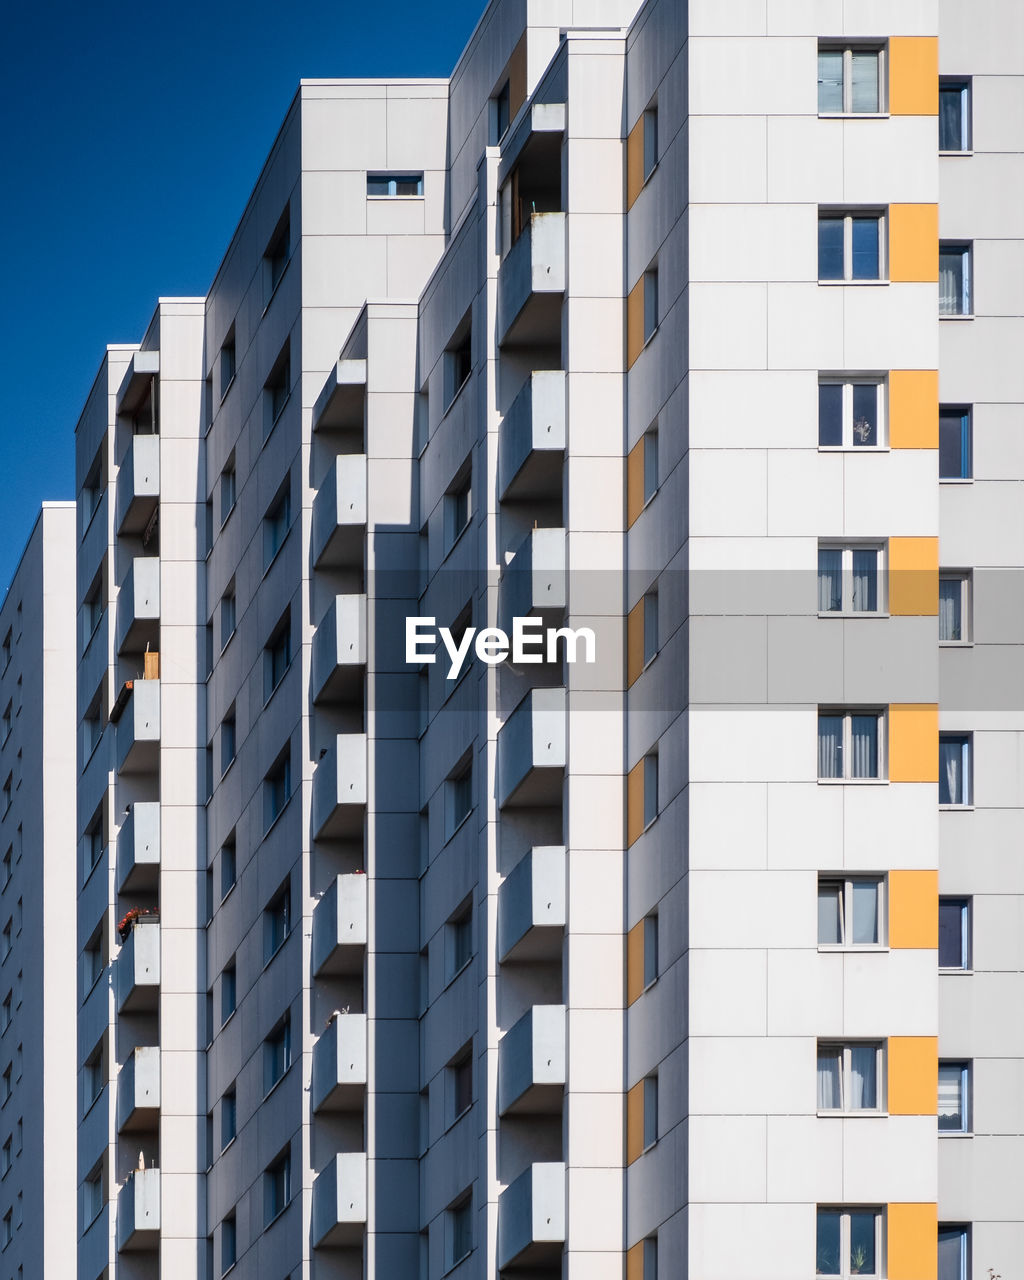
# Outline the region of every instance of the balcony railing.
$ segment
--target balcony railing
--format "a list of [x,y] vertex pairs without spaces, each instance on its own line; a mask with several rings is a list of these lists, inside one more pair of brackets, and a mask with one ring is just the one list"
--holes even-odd
[[566,443],[566,377],[563,371],[536,371],[531,374],[505,414],[499,434],[498,466],[499,496],[503,499],[533,499],[553,497],[562,498],[562,468]]
[[515,1113],[529,1114],[557,1112],[561,1108],[566,1078],[566,1037],[565,1026],[566,1010],[564,1005],[535,1005],[504,1035],[499,1044],[498,1090],[500,1114]]
[[358,1109],[362,1105],[367,1079],[367,1017],[360,1014],[342,1014],[332,1018],[326,1029],[314,1045],[312,1067],[312,1104],[314,1112]]
[[118,771],[123,774],[153,772],[158,768],[160,736],[160,681],[156,679],[136,680],[126,683],[118,697],[111,718],[116,718],[116,755]]
[[119,1072],[117,1083],[117,1125],[119,1133],[134,1129],[151,1129],[157,1126],[160,1104],[161,1089],[160,1070],[160,1046],[139,1046],[131,1052]]
[[318,625],[313,639],[311,663],[311,683],[314,703],[361,700],[362,683],[366,665],[366,595],[337,595]]
[[500,1194],[498,1205],[498,1264],[501,1269],[514,1263],[518,1266],[551,1266],[560,1256],[565,1239],[566,1207],[565,1164],[553,1163],[534,1163]]
[[338,734],[315,767],[312,786],[312,813],[314,834],[319,838],[355,835],[361,831],[367,799],[367,739],[365,734]]
[[118,1011],[125,1012],[150,1011],[158,1007],[160,984],[161,935],[159,920],[140,920],[131,930],[121,948],[116,961]]
[[561,957],[566,915],[566,856],[564,846],[534,846],[516,865],[500,886],[498,898],[498,930],[499,956],[500,960],[553,960]]
[[161,1219],[161,1181],[159,1169],[148,1169],[134,1172],[120,1189],[117,1198],[117,1246],[119,1252],[153,1250],[159,1246]]
[[329,375],[314,405],[312,417],[314,431],[336,429],[364,429],[367,375],[367,364],[365,359],[340,358]]
[[116,519],[118,532],[122,534],[140,534],[144,532],[157,508],[160,494],[160,436],[155,434],[133,436],[117,473]]
[[314,565],[319,568],[362,567],[367,505],[367,471],[365,454],[342,454],[334,460],[313,501],[312,514],[312,545]]
[[505,570],[502,581],[502,608],[507,630],[511,631],[512,618],[535,616],[552,626],[564,615],[567,603],[567,571],[566,532],[564,528],[539,528],[531,531],[519,545]]
[[135,802],[129,809],[117,836],[117,887],[119,893],[155,890],[158,882],[161,852],[160,829],[160,803],[155,801]]
[[365,1153],[338,1153],[314,1180],[312,1192],[312,1244],[317,1248],[358,1244],[362,1239],[367,1219],[367,1163]]
[[498,341],[505,345],[537,345],[561,342],[561,308],[566,286],[566,216],[564,212],[545,212],[533,214],[501,264],[498,276]]
[[367,877],[362,874],[343,874],[337,876],[313,910],[312,929],[312,965],[314,973],[352,973],[361,970],[367,939]]
[[552,805],[561,802],[564,773],[567,759],[567,730],[566,691],[562,688],[535,688],[520,702],[498,733],[498,801],[500,807],[515,805],[521,806]]
[[116,603],[117,626],[116,631],[118,653],[142,651],[148,644],[159,648],[159,627],[161,607],[160,592],[160,558],[155,556],[135,557],[120,587]]

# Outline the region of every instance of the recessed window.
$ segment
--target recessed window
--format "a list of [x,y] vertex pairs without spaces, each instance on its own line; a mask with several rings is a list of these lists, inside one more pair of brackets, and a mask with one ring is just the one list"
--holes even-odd
[[939,254],[939,316],[963,316],[972,314],[971,248],[969,244],[955,244],[941,243]]
[[473,954],[472,931],[472,903],[468,902],[461,906],[449,921],[445,929],[446,957],[446,970],[449,980],[459,973],[469,962]]
[[464,317],[444,354],[443,361],[444,387],[444,405],[445,411],[451,405],[471,376],[473,367],[472,346],[472,313],[471,308]]
[[263,522],[264,534],[264,567],[269,567],[283,544],[290,528],[290,493],[287,482],[269,508]]
[[657,817],[659,812],[658,777],[658,754],[654,751],[643,758],[643,813],[644,827],[651,825]]
[[263,396],[264,424],[264,439],[268,438],[280,416],[290,395],[291,383],[290,342],[286,342],[273,367],[264,385]]
[[286,1150],[266,1169],[264,1177],[265,1201],[265,1224],[269,1225],[287,1206],[291,1198],[291,1176],[290,1151]]
[[291,663],[291,626],[289,609],[278,623],[267,643],[264,653],[264,696],[267,701],[281,682]]
[[446,826],[446,838],[450,838],[471,812],[473,807],[472,765],[470,760],[469,764],[459,766],[457,770],[445,783]]
[[884,880],[880,877],[849,877],[821,875],[818,882],[818,946],[854,947],[878,945],[884,941]]
[[657,267],[651,267],[644,273],[643,284],[644,325],[643,338],[645,344],[652,338],[658,327],[660,321],[659,302],[659,279]]
[[237,1132],[237,1099],[236,1090],[233,1086],[223,1094],[221,1105],[221,1151],[225,1149],[235,1137]]
[[12,1017],[13,1001],[13,991],[8,991],[0,1006],[0,1033],[5,1032],[10,1025]]
[[877,546],[818,544],[818,611],[824,613],[874,613],[882,609],[882,594],[881,590],[883,550]]
[[423,173],[367,173],[367,195],[379,197],[423,196]]
[[819,381],[818,402],[818,442],[820,448],[854,448],[877,447],[884,443],[885,382],[879,378],[866,378],[820,377]]
[[642,1243],[642,1280],[658,1280],[658,1243],[657,1236],[651,1236],[644,1239]]
[[[83,1182],[83,1220],[86,1225],[90,1224],[99,1214],[103,1206],[103,1175],[102,1162],[97,1167],[93,1169]],[[5,1244],[9,1243],[8,1226],[11,1215],[9,1211],[4,1220],[4,1234]]]
[[879,779],[884,777],[883,742],[884,716],[877,710],[851,711],[819,711],[818,720],[818,779]]
[[470,1108],[473,1098],[473,1076],[472,1041],[461,1049],[447,1069],[448,1114],[450,1124]]
[[221,1275],[225,1274],[237,1261],[236,1213],[232,1212],[224,1218],[221,1227]]
[[233,454],[231,459],[222,472],[220,478],[220,521],[222,528],[235,506],[237,498],[236,483],[236,474]]
[[658,115],[657,106],[653,104],[643,113],[643,166],[644,182],[648,179],[657,165],[659,157],[658,128]]
[[818,1208],[817,1210],[816,1271],[817,1276],[838,1277],[844,1280],[854,1276],[865,1278],[881,1276],[882,1236],[882,1211],[877,1208]]
[[643,925],[643,979],[645,988],[651,985],[657,978],[659,974],[658,941],[658,915],[653,913],[644,918]]
[[449,551],[469,524],[472,516],[471,462],[467,460],[456,479],[444,497],[445,552]]
[[277,760],[264,779],[265,827],[269,830],[287,804],[291,794],[290,748],[286,748],[285,752]]
[[490,145],[496,145],[500,143],[510,124],[510,84],[507,79],[490,101]]
[[967,734],[939,734],[939,804],[944,805],[970,805],[972,801],[971,774],[971,736]]
[[[938,1259],[937,1280],[971,1280],[970,1261],[970,1227],[966,1225],[946,1225],[940,1224],[938,1230]],[[988,1273],[988,1280],[1001,1280],[990,1267]]]
[[234,886],[236,882],[236,845],[233,833],[231,838],[222,846],[220,854],[220,880],[221,900],[223,900]]
[[940,969],[965,970],[970,969],[970,899],[965,897],[939,897],[939,930],[938,963]]
[[235,334],[234,326],[232,326],[220,350],[219,363],[220,389],[220,400],[224,399],[234,379],[236,371],[236,357]]
[[264,910],[264,959],[267,963],[278,951],[289,935],[291,922],[290,887],[285,883]]
[[940,571],[939,584],[939,643],[965,643],[969,641],[970,596],[970,572]]
[[472,1195],[468,1195],[450,1207],[446,1214],[446,1268],[450,1269],[472,1252]]
[[658,1139],[658,1078],[654,1073],[643,1080],[643,1146],[645,1150],[654,1145]]
[[102,929],[98,929],[87,943],[82,954],[82,969],[83,995],[87,995],[95,984],[104,969],[103,944]]
[[268,1093],[283,1077],[291,1065],[290,1014],[286,1016],[264,1041],[264,1093]]
[[818,44],[818,114],[876,114],[884,111],[884,49],[873,46]]
[[233,635],[236,627],[236,597],[233,583],[225,592],[220,601],[219,612],[220,648],[222,652]]
[[970,1132],[969,1109],[969,1091],[970,1063],[966,1061],[944,1061],[939,1063],[938,1088],[938,1128],[940,1132]]
[[237,972],[235,962],[233,958],[223,969],[221,977],[221,1025],[223,1026],[236,1010],[237,990]]
[[884,250],[884,217],[880,212],[867,210],[819,210],[818,225],[818,281],[866,281],[883,279],[885,275]]
[[221,722],[220,737],[220,755],[221,777],[234,761],[236,754],[236,721],[234,703]]
[[288,265],[291,251],[290,226],[290,210],[286,207],[270,240],[264,254],[263,263],[264,289],[264,304],[268,305]]
[[880,1044],[840,1044],[819,1042],[817,1050],[817,1111],[849,1112],[882,1110],[882,1083],[884,1079],[884,1050]]
[[944,152],[965,152],[971,150],[970,91],[970,81],[962,79],[941,79],[939,89],[939,151]]
[[651,427],[643,436],[643,495],[645,504],[653,498],[659,486],[658,435],[657,427]]
[[[0,888],[5,888],[12,878],[13,858],[13,846],[9,846],[0,862]],[[89,833],[87,833],[87,869],[91,871],[91,867],[96,863],[90,859],[91,847],[88,842]]]
[[657,591],[652,591],[645,594],[643,598],[643,660],[645,666],[654,659],[659,650],[659,599]]
[[972,414],[969,406],[941,406],[939,416],[939,479],[955,480],[970,479],[972,475]]

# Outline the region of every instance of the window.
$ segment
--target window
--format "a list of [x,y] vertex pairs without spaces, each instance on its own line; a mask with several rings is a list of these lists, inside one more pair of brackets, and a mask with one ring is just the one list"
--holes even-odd
[[234,379],[236,370],[236,353],[234,325],[233,325],[221,348],[219,361],[220,367],[220,400],[224,399]]
[[236,485],[236,474],[233,456],[220,475],[220,521],[222,528],[235,506],[237,498]]
[[235,760],[236,750],[236,724],[234,703],[232,705],[221,724],[220,736],[221,758],[221,777]]
[[883,715],[877,711],[818,711],[818,779],[879,779],[884,777],[883,756]]
[[2,795],[2,803],[0,806],[5,815],[10,808],[12,803],[13,789],[13,774],[9,774],[3,786]]
[[287,1206],[291,1198],[290,1175],[290,1152],[286,1150],[267,1169],[264,1176],[265,1198],[265,1224],[269,1225]]
[[655,590],[644,595],[643,602],[643,660],[645,666],[654,659],[658,652],[659,646],[659,629],[658,594]]
[[970,80],[940,80],[939,93],[939,152],[965,152],[971,150],[970,93]]
[[237,1258],[236,1218],[234,1212],[224,1218],[221,1228],[221,1274],[225,1273],[234,1266]]
[[447,1212],[446,1233],[447,1237],[446,1265],[449,1270],[472,1251],[472,1200],[470,1195],[451,1207]]
[[939,734],[939,805],[971,805],[971,737],[966,734]]
[[876,1208],[822,1208],[817,1209],[816,1275],[847,1278],[852,1276],[875,1277],[880,1275],[882,1223],[882,1211]]
[[818,946],[876,946],[884,942],[883,914],[884,908],[883,881],[881,877],[846,877],[822,875],[818,883]]
[[264,1041],[264,1086],[265,1094],[269,1093],[283,1077],[291,1065],[290,1014],[286,1016]]
[[641,1280],[658,1280],[658,1243],[656,1235],[647,1238],[643,1241],[642,1256],[642,1275]]
[[277,952],[288,937],[290,930],[290,887],[286,882],[264,910],[264,962],[268,962]]
[[2,1221],[2,1248],[6,1249],[13,1239],[13,1209],[8,1209],[4,1215]]
[[263,262],[265,306],[269,305],[271,299],[288,265],[291,250],[289,209],[286,207],[265,251]]
[[939,479],[970,479],[972,475],[972,417],[970,408],[963,406],[941,406],[939,417]]
[[938,962],[940,969],[965,970],[970,969],[970,899],[962,897],[939,897],[939,931]]
[[290,527],[290,495],[287,483],[268,510],[264,520],[264,566],[268,569],[284,542]]
[[473,1079],[472,1042],[470,1041],[459,1053],[448,1068],[448,1078],[447,1085],[449,1093],[449,1123],[452,1123],[471,1107],[473,1095]]
[[490,145],[497,145],[502,139],[510,124],[510,85],[507,79],[495,96],[491,100],[490,127]]
[[445,791],[446,813],[446,838],[450,838],[472,811],[473,804],[472,767],[471,762],[461,767],[447,780]]
[[367,173],[367,195],[388,197],[405,196],[423,196],[423,173]]
[[449,551],[470,523],[472,512],[471,467],[468,459],[458,476],[445,496],[444,503],[445,535],[445,551]]
[[220,870],[221,902],[234,886],[236,881],[236,846],[233,837],[222,846]]
[[820,378],[818,400],[818,442],[820,448],[853,448],[878,447],[884,443],[885,382],[877,378],[857,379],[840,377]]
[[237,973],[235,960],[233,959],[225,966],[221,976],[221,1027],[225,1024],[236,1010],[237,988]]
[[10,1098],[12,1093],[12,1080],[13,1064],[9,1063],[3,1072],[0,1078],[0,1105],[5,1105]]
[[9,991],[0,1004],[0,1033],[6,1032],[10,1024],[12,1016],[13,992]]
[[88,994],[103,971],[104,967],[102,951],[102,934],[98,932],[86,945],[83,951],[83,994]]
[[454,401],[472,373],[472,345],[471,312],[469,312],[460,325],[456,336],[444,355],[444,376],[445,384],[444,405],[446,410]]
[[[13,846],[9,846],[3,857],[0,867],[0,887],[5,888],[12,878],[13,852]],[[90,866],[95,864],[89,859]]]
[[939,243],[939,306],[940,316],[961,315],[970,315],[972,311],[971,249],[969,244],[959,244]]
[[[104,491],[103,470],[103,455],[101,446],[84,482],[81,491],[81,536],[84,536],[99,505]],[[4,668],[10,657],[9,646],[5,640],[3,647],[3,664]]]
[[[938,1259],[937,1280],[970,1280],[970,1231],[968,1226],[960,1225],[951,1226],[940,1224],[938,1230]],[[991,1280],[994,1274],[990,1268],[988,1274]]]
[[85,1226],[89,1224],[99,1215],[102,1208],[103,1202],[102,1166],[96,1168],[88,1175],[83,1183],[83,1214]]
[[643,338],[645,344],[652,338],[659,325],[659,290],[658,271],[656,267],[652,267],[645,272],[643,286],[644,322]]
[[9,627],[2,643],[2,667],[5,671],[11,660],[12,652],[12,629]]
[[884,1051],[880,1044],[832,1044],[819,1042],[817,1052],[817,1111],[851,1112],[856,1111],[878,1111],[883,1109],[882,1100],[884,1073]]
[[969,591],[970,575],[966,572],[940,572],[939,583],[939,643],[966,643],[969,639],[969,623],[970,607]]
[[282,412],[290,394],[291,380],[290,353],[290,344],[286,342],[273,367],[264,385],[263,396],[264,418],[263,429],[264,441],[268,438]]
[[884,50],[877,47],[818,45],[818,114],[876,114],[884,111]]
[[643,979],[645,988],[651,985],[657,978],[659,973],[658,946],[658,914],[652,914],[645,917],[643,924]]
[[287,749],[272,767],[264,780],[265,826],[267,831],[282,812],[290,797],[291,791],[290,764],[289,750]]
[[84,872],[86,878],[99,861],[103,853],[104,843],[104,820],[101,806],[97,811],[86,830],[84,838]]
[[643,486],[644,504],[648,503],[654,496],[659,485],[658,446],[658,432],[657,427],[651,427],[645,434],[643,438]]
[[659,810],[658,787],[658,753],[652,753],[643,758],[643,812],[644,828],[648,827],[657,818]]
[[291,664],[291,641],[290,610],[286,612],[275,628],[264,651],[264,695],[267,702],[281,681]]
[[645,1078],[643,1082],[643,1146],[645,1150],[654,1145],[658,1139],[658,1076],[654,1074]]
[[447,971],[450,980],[469,963],[473,953],[472,938],[472,903],[464,903],[450,920],[446,929]]
[[102,1090],[105,1084],[105,1069],[102,1039],[84,1063],[83,1076],[83,1114],[89,1109]]
[[968,1132],[970,1128],[968,1112],[969,1102],[969,1075],[970,1065],[967,1061],[939,1062],[938,1087],[938,1128],[940,1132]]
[[648,179],[656,167],[659,159],[658,144],[658,114],[656,105],[651,105],[643,114],[643,166],[644,182]]
[[9,918],[0,934],[0,960],[5,961],[9,955],[12,948],[13,926],[13,919]]
[[880,589],[882,551],[880,547],[818,544],[818,610],[822,613],[832,612],[843,613],[878,612],[882,606]]
[[9,1135],[0,1149],[0,1176],[6,1176],[10,1169],[12,1164],[12,1150],[13,1138]]
[[236,598],[233,582],[221,599],[219,611],[220,635],[220,646],[222,653],[236,630]]
[[221,1152],[236,1138],[237,1127],[237,1099],[236,1090],[234,1085],[224,1093],[221,1103]]
[[84,602],[82,623],[83,631],[82,641],[84,649],[98,627],[102,619],[105,605],[105,588],[101,571],[94,582]]
[[13,703],[9,701],[3,713],[2,720],[2,739],[5,743],[9,736],[12,728],[13,718]]
[[885,274],[884,251],[884,216],[875,211],[819,210],[818,225],[818,281],[859,281],[884,279]]

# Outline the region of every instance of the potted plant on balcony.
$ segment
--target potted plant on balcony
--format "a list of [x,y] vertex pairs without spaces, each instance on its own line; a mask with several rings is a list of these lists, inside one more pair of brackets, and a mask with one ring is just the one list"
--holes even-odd
[[137,906],[128,909],[119,922],[117,927],[120,940],[123,944],[137,924],[144,919],[159,920],[159,912],[153,908],[142,908]]

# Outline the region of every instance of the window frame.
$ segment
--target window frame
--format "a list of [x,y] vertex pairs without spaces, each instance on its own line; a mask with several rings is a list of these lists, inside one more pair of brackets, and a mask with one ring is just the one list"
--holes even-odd
[[[939,575],[940,589],[939,614],[939,646],[965,647],[973,644],[973,633],[971,613],[972,601],[972,574],[970,570],[940,569]],[[960,639],[943,638],[941,630],[942,624],[942,599],[941,590],[943,582],[959,584],[959,605]]]
[[849,1268],[851,1246],[850,1235],[850,1218],[852,1213],[872,1213],[874,1217],[875,1253],[876,1269],[870,1273],[864,1273],[864,1280],[882,1280],[887,1270],[884,1254],[885,1238],[885,1215],[883,1206],[823,1204],[816,1206],[816,1259],[817,1255],[817,1230],[822,1213],[840,1213],[840,1271],[823,1271],[816,1265],[816,1275],[826,1277],[830,1280],[849,1280],[854,1273]]
[[[938,1223],[938,1238],[940,1245],[943,1234],[960,1236],[960,1266],[958,1280],[970,1280],[971,1274],[971,1224],[954,1223],[950,1224]],[[990,1270],[989,1271],[990,1278],[994,1273]]]
[[[289,804],[292,793],[290,746],[290,740],[265,775],[263,780],[265,800],[265,824],[264,837],[272,829]],[[280,804],[276,800],[279,784],[281,788]]]
[[237,1087],[233,1082],[224,1092],[221,1099],[220,1130],[220,1153],[222,1154],[237,1139]]
[[[445,1272],[450,1271],[473,1253],[472,1210],[472,1190],[470,1189],[450,1204],[445,1214],[446,1229],[445,1250]],[[463,1244],[462,1234],[464,1230],[468,1237]]]
[[942,1111],[936,1111],[939,1136],[959,1136],[972,1133],[973,1122],[971,1088],[972,1064],[970,1059],[941,1059],[939,1063],[939,1088],[941,1097],[941,1081],[944,1068],[949,1073],[956,1072],[959,1077],[958,1096],[960,1122],[958,1126],[942,1124]]
[[[275,1025],[263,1040],[264,1057],[264,1100],[274,1090],[287,1075],[292,1063],[291,1026],[290,1009]],[[280,1071],[276,1074],[278,1062],[280,1060]]]
[[[973,150],[973,91],[972,78],[968,76],[939,76],[939,104],[938,117],[939,139],[939,156],[971,155]],[[960,112],[959,117],[961,146],[954,148],[943,148],[942,143],[942,94],[959,90],[960,98]]]
[[[859,707],[820,705],[817,712],[818,773],[817,780],[819,784],[876,784],[888,782],[888,747],[887,730],[888,716],[886,707]],[[877,748],[876,773],[872,775],[854,776],[848,772],[852,759],[852,722],[855,717],[873,717],[877,720],[876,744]],[[841,749],[843,773],[839,775],[821,775],[820,767],[821,719],[825,717],[842,717],[842,742]]]
[[268,966],[285,944],[293,931],[290,879],[286,879],[265,906],[263,913],[264,969]]
[[[820,539],[818,543],[818,618],[847,618],[884,617],[888,615],[888,570],[887,544],[885,540],[871,541]],[[875,609],[856,609],[854,587],[854,556],[856,552],[872,552],[876,553],[875,574]],[[841,591],[840,608],[823,610],[821,606],[821,555],[822,551],[839,551],[841,555],[840,579]]]
[[[818,243],[818,265],[817,284],[827,286],[871,286],[889,283],[888,208],[875,205],[857,206],[818,205],[819,238]],[[877,221],[877,276],[853,276],[853,225],[855,219]],[[822,221],[843,219],[843,274],[839,277],[824,277],[821,273],[821,253],[820,228]]]
[[231,459],[225,465],[220,474],[219,481],[220,529],[222,530],[237,504],[237,474],[234,462],[234,454]]
[[292,1202],[292,1177],[290,1144],[264,1169],[264,1231],[268,1228],[282,1215]]
[[[829,1053],[841,1055],[840,1074],[840,1107],[823,1108],[816,1097],[816,1114],[821,1117],[856,1117],[860,1116],[879,1117],[887,1114],[886,1080],[887,1054],[886,1040],[842,1040],[828,1038],[817,1041],[817,1060]],[[859,1048],[875,1050],[876,1105],[872,1107],[854,1107],[847,1104],[852,1095],[852,1082],[853,1074],[852,1051]]]
[[[939,895],[939,914],[940,918],[938,968],[941,973],[968,973],[972,971],[972,898],[967,895]],[[942,920],[942,909],[944,905],[949,907],[955,904],[958,908],[960,915],[960,947],[961,963],[954,965],[943,964],[941,960]]]
[[660,651],[660,627],[659,594],[656,587],[643,595],[642,600],[642,614],[643,670],[657,658]]
[[471,963],[474,955],[473,934],[473,903],[471,898],[464,901],[448,919],[445,929],[445,958],[446,986],[451,984]]
[[643,506],[648,505],[656,495],[660,486],[658,439],[658,427],[656,423],[647,429],[642,438],[643,494]]
[[646,347],[657,333],[661,323],[661,314],[658,263],[654,260],[643,273],[643,339],[642,346]]
[[659,960],[659,939],[658,912],[652,912],[643,918],[643,990],[647,990],[657,981],[660,973]]
[[[974,318],[975,284],[973,266],[973,241],[963,240],[939,240],[939,320],[970,320]],[[943,310],[942,281],[942,259],[944,255],[949,256],[956,255],[960,257],[961,265],[960,310]]]
[[[876,951],[888,949],[887,934],[887,909],[888,905],[887,878],[882,874],[861,873],[853,874],[820,872],[818,876],[816,902],[820,900],[823,887],[837,886],[841,887],[839,919],[840,942],[822,942],[819,927],[817,947],[819,951]],[[850,939],[854,912],[854,884],[869,883],[876,887],[876,930],[878,941],[871,943],[859,943]]]
[[[960,809],[970,809],[974,807],[973,766],[973,733],[961,731],[953,732],[939,732],[940,765],[939,772],[939,810]],[[961,785],[962,800],[942,799],[943,775],[941,764],[942,745],[960,744],[960,759],[963,775]]]
[[645,185],[657,168],[660,161],[658,129],[658,111],[657,102],[655,98],[648,106],[643,113],[642,122],[642,151],[643,181]]
[[660,813],[659,760],[658,750],[654,750],[647,753],[643,758],[643,830],[646,831],[657,819]]
[[235,1211],[231,1210],[223,1219],[221,1223],[221,1248],[220,1271],[221,1276],[225,1275],[237,1264],[237,1225]]
[[[420,171],[374,171],[368,170],[366,174],[366,199],[422,199],[424,195],[424,173]],[[398,187],[402,184],[407,185],[413,181],[418,189],[414,191],[399,191]],[[371,184],[382,185],[387,183],[388,191],[370,191]]]
[[471,454],[459,471],[446,492],[443,501],[443,511],[444,555],[446,556],[452,551],[463,535],[472,525],[474,516],[472,474],[472,459]]
[[[888,441],[888,383],[885,375],[879,373],[821,372],[818,377],[818,430],[817,447],[820,452],[834,453],[841,452],[869,453],[875,451],[887,451],[890,447]],[[875,408],[877,441],[873,444],[856,444],[854,437],[854,410],[855,388],[868,386],[876,388]],[[823,444],[821,440],[822,430],[822,387],[841,386],[842,438],[840,444]]]
[[220,1029],[224,1027],[237,1010],[237,962],[233,955],[222,969],[220,985]]
[[[822,53],[839,53],[843,55],[841,92],[842,100],[842,109],[838,111],[823,110],[821,104],[820,62],[815,64],[819,67],[817,115],[821,118],[883,118],[889,116],[888,71],[888,50],[886,41],[847,41],[822,39],[818,41],[817,52],[819,60]],[[853,107],[853,78],[852,73],[853,57],[855,53],[874,53],[877,57],[877,105],[875,111],[856,111]]]
[[642,1080],[642,1153],[656,1146],[659,1138],[659,1101],[658,1072],[652,1072]]
[[[291,509],[290,475],[267,509],[263,519],[264,543],[264,575],[268,572],[280,553],[288,538],[292,524]],[[277,540],[277,531],[281,534]]]
[[293,660],[290,606],[278,621],[267,640],[264,649],[265,674],[264,679],[264,707],[268,704],[276,691],[287,675]]
[[[939,480],[940,484],[973,483],[973,406],[960,404],[944,404],[939,406]],[[958,417],[960,421],[960,475],[944,474],[942,470],[943,449],[942,444],[943,418],[950,422]]]
[[286,202],[284,209],[262,255],[263,275],[264,315],[268,309],[286,273],[292,257],[293,249],[290,222],[290,202]]
[[221,345],[218,355],[219,403],[223,402],[235,380],[237,371],[237,353],[234,324],[233,324]]

